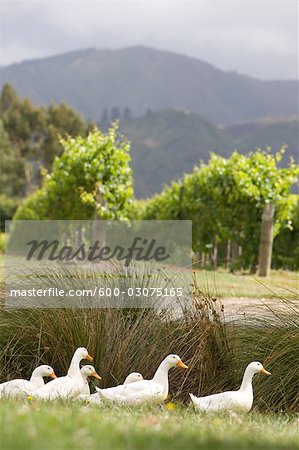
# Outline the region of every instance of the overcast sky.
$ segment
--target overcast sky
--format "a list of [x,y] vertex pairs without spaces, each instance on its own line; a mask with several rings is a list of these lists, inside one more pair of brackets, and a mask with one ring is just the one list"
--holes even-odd
[[67,0],[17,0],[0,0],[0,65],[46,56],[86,47],[115,48],[138,45],[142,45],[179,52],[205,60],[224,70],[233,70],[265,79],[298,78],[298,0],[134,0],[105,1],[83,0],[79,1]]

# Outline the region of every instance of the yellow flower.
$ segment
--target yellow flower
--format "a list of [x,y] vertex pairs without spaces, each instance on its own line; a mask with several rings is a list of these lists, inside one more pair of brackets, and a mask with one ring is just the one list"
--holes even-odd
[[30,395],[28,395],[27,398],[29,400],[33,400],[33,397]]
[[176,405],[172,402],[168,402],[166,405],[166,407],[169,411],[173,411],[176,407]]

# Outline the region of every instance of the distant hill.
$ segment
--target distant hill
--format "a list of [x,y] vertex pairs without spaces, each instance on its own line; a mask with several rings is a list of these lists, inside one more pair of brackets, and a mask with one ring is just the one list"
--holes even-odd
[[147,197],[161,190],[164,184],[177,179],[185,172],[191,172],[195,164],[199,164],[201,160],[208,161],[211,150],[228,157],[235,143],[225,130],[220,130],[208,120],[195,114],[177,110],[164,110],[162,111],[148,114],[142,117],[120,122],[120,129],[132,142],[132,166],[134,171],[135,189],[136,195],[140,197]]
[[266,116],[297,114],[298,104],[298,81],[262,81],[232,72],[224,72],[203,61],[174,53],[141,47],[134,47],[119,50],[106,50],[88,49],[36,60],[29,61],[0,68],[0,87],[6,82],[11,83],[21,96],[31,98],[36,104],[48,104],[52,101],[57,102],[65,101],[82,113],[86,118],[99,121],[105,107],[110,109],[117,106],[122,109],[129,107],[135,117],[145,114],[148,109],[155,111],[167,108],[184,108],[201,115],[218,124],[230,124],[241,121],[253,120]]
[[235,142],[235,146],[241,151],[246,152],[260,147],[264,148],[270,145],[272,152],[276,152],[284,145],[286,145],[286,150],[283,159],[283,163],[287,164],[291,156],[298,162],[299,160],[299,117],[294,117],[286,118],[282,117],[277,119],[270,118],[259,121],[236,124],[222,128],[227,132]]
[[253,150],[257,147],[271,146],[275,153],[284,143],[288,146],[284,159],[285,164],[291,155],[298,160],[299,144],[298,136],[299,122],[297,118],[282,119],[278,122],[271,119],[260,122],[252,122],[232,125],[225,128],[219,128],[206,119],[195,114],[179,110],[165,110],[149,114],[143,117],[120,122],[121,131],[127,135],[132,143],[132,165],[134,172],[135,192],[138,197],[147,197],[161,190],[163,185],[179,178],[185,172],[191,172],[194,166],[202,160],[207,161],[209,157],[209,153],[213,151],[224,156],[229,156],[234,149],[246,153]]

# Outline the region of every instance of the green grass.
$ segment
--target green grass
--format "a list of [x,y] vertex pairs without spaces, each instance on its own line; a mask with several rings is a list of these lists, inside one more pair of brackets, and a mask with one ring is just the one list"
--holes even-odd
[[246,273],[238,273],[234,274],[220,269],[216,271],[197,270],[196,275],[197,281],[200,288],[204,293],[213,296],[219,296],[223,298],[241,297],[248,298],[269,298],[280,297],[286,299],[293,299],[298,298],[298,272],[294,272],[279,270],[273,270],[270,277],[266,278],[261,278],[256,275],[250,275]]
[[[286,299],[298,299],[298,291],[299,273],[294,271],[278,270],[272,270],[270,276],[266,278],[261,278],[256,275],[251,275],[246,272],[231,273],[224,269],[219,268],[217,271],[209,270],[196,270],[196,276],[197,282],[201,290],[205,295],[226,298],[273,298],[278,297]],[[4,279],[4,255],[0,252],[0,280]]]
[[72,449],[137,450],[220,449],[239,450],[272,449],[299,449],[299,438],[298,418],[294,416],[278,415],[263,415],[252,413],[245,416],[231,415],[202,415],[195,413],[192,407],[177,407],[171,411],[157,407],[137,409],[99,407],[77,404],[72,405],[60,403],[44,404],[32,401],[22,403],[10,400],[1,402],[0,408],[1,424],[1,447],[6,450],[61,450]]

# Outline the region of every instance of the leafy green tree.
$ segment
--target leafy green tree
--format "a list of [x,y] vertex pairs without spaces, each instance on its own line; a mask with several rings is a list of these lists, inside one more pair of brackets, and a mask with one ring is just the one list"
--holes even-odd
[[[23,171],[25,175],[23,179],[26,189],[20,188],[17,195],[21,197],[31,192],[39,186],[42,180],[41,173],[41,168],[51,169],[55,156],[60,155],[63,149],[60,141],[59,136],[65,137],[69,135],[74,137],[80,135],[85,136],[90,131],[92,124],[86,124],[80,115],[70,107],[64,103],[58,105],[52,104],[47,108],[34,106],[29,99],[19,99],[15,91],[10,85],[7,84],[3,87],[0,99],[0,111],[4,128],[9,138],[11,145],[16,153],[18,152],[23,165]],[[9,172],[11,177],[13,177],[12,169],[8,168],[6,172]],[[18,190],[18,183],[13,189]]]
[[52,217],[49,215],[48,194],[47,189],[43,188],[37,190],[32,194],[26,197],[26,198],[21,204],[16,211],[13,217],[14,220],[40,220],[49,219]]
[[75,137],[81,135],[85,136],[88,129],[84,121],[81,116],[65,103],[58,105],[53,103],[46,109],[46,132],[42,148],[43,152],[42,158],[43,160],[43,166],[50,169],[56,156],[59,156],[63,150],[61,143],[58,136],[62,136],[65,137],[69,135]]
[[0,119],[0,152],[1,158],[0,171],[0,185],[1,189],[0,202],[0,218],[1,222],[0,225],[2,232],[5,228],[5,220],[10,220],[19,203],[19,199],[17,197],[20,191],[24,190],[25,186],[24,171],[24,164],[18,150],[13,147],[7,134],[4,129],[3,123]]
[[19,100],[17,96],[16,92],[11,85],[7,84],[6,83],[3,87],[0,99],[0,110],[2,114],[6,111],[13,108],[17,104]]
[[150,219],[170,219],[174,218],[191,219],[193,223],[193,241],[194,251],[205,251],[208,247],[231,240],[242,246],[242,261],[245,266],[255,265],[258,253],[262,214],[265,204],[270,203],[275,205],[275,236],[283,225],[290,226],[292,213],[294,205],[294,197],[290,193],[291,187],[295,182],[299,172],[297,167],[292,161],[288,168],[280,168],[279,163],[283,150],[274,156],[267,151],[256,151],[246,156],[235,152],[228,159],[212,154],[209,162],[194,169],[193,173],[185,176],[182,180],[164,189],[160,195],[156,195],[145,204],[143,217]]
[[15,218],[20,219],[38,218],[43,219],[69,219],[78,220],[98,217],[104,219],[117,219],[121,220],[127,217],[126,212],[133,197],[132,174],[129,164],[130,160],[130,145],[123,135],[118,134],[117,123],[105,134],[96,129],[85,137],[80,136],[76,138],[69,137],[61,140],[64,151],[60,157],[56,157],[51,174],[45,176],[44,186],[28,199],[24,203],[17,212]]
[[274,156],[267,152],[261,151],[256,151],[247,156],[234,152],[230,158],[226,159],[212,154],[210,162],[206,165],[201,165],[199,180],[190,180],[194,183],[193,190],[194,195],[197,188],[205,209],[209,216],[205,219],[201,214],[201,221],[208,227],[208,220],[213,224],[207,228],[214,228],[213,231],[220,240],[230,239],[242,246],[244,260],[246,265],[251,264],[255,265],[257,259],[262,213],[266,203],[274,204],[276,208],[275,219],[275,235],[277,235],[282,224],[287,224],[291,217],[293,202],[293,198],[290,194],[291,185],[295,182],[298,171],[298,167],[292,162],[288,168],[279,168],[278,164],[281,157],[281,152]]
[[1,193],[9,196],[14,197],[18,195],[20,191],[24,191],[25,185],[24,162],[20,154],[19,149],[15,148],[10,141],[8,135],[5,130],[3,124],[2,120],[0,120],[0,144],[1,166]]
[[299,196],[294,194],[294,202],[296,205],[293,211],[291,222],[288,227],[283,227],[280,231],[277,237],[274,242],[273,255],[273,264],[274,268],[282,268],[289,270],[299,270]]
[[0,229],[1,231],[5,231],[5,221],[7,220],[11,220],[12,217],[16,211],[18,207],[19,203],[19,199],[10,197],[4,194],[0,194]]
[[18,98],[16,93],[10,85],[4,85],[0,99],[0,111],[4,127],[9,136],[10,140],[15,147],[19,149],[22,157],[30,158],[39,156],[40,147],[44,140],[46,124],[46,113],[43,107],[34,107],[32,103],[29,99],[22,100]]

